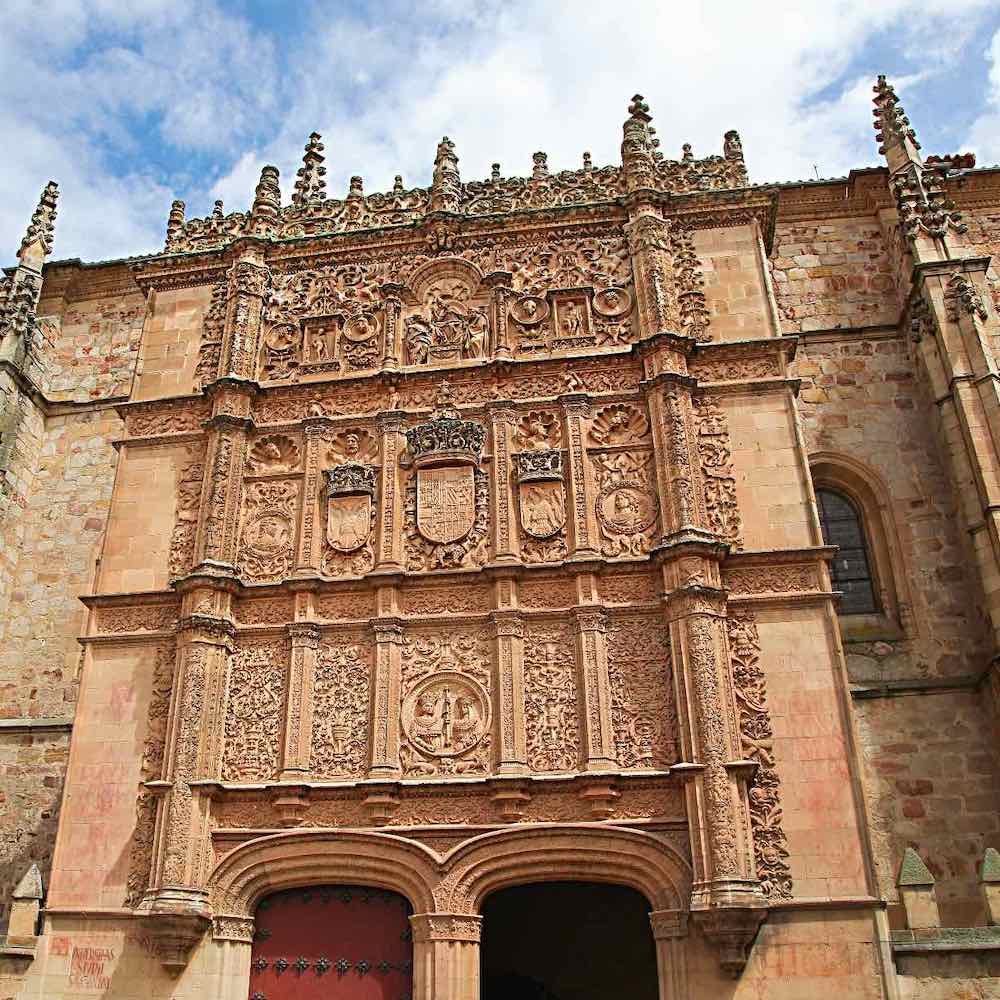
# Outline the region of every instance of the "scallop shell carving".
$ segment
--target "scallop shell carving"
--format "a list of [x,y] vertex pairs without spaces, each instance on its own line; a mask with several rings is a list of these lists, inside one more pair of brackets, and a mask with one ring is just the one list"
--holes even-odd
[[301,454],[299,446],[290,436],[275,433],[258,439],[251,448],[247,465],[249,473],[253,475],[290,472],[298,468],[301,460]]

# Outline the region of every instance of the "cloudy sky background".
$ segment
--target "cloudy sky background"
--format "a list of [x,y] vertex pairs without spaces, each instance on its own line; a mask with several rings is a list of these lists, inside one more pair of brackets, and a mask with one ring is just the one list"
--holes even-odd
[[646,96],[667,157],[677,157],[685,140],[699,157],[720,152],[724,130],[739,129],[752,180],[759,182],[841,174],[879,161],[871,123],[871,86],[878,71],[894,80],[926,153],[973,150],[982,166],[1000,161],[1000,10],[995,0],[841,0],[794,2],[593,2],[589,0],[426,0],[422,3],[183,0],[7,0],[0,49],[3,91],[0,101],[0,263],[10,263],[43,184],[52,177],[61,185],[55,256],[100,260],[159,249],[170,201],[185,199],[190,217],[208,213],[215,198],[224,198],[227,211],[247,208],[263,163],[278,165],[287,202],[306,137],[314,129],[324,134],[330,196],[344,196],[350,174],[362,174],[367,192],[387,189],[398,172],[408,185],[428,184],[435,146],[443,133],[455,140],[463,179],[484,178],[497,159],[505,175],[530,173],[532,151],[546,150],[552,170],[579,166],[582,150],[591,150],[595,164],[618,163],[622,123],[632,93]]

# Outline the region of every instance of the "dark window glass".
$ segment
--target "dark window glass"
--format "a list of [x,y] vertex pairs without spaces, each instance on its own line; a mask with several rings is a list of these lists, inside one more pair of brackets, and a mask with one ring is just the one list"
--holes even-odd
[[870,614],[878,611],[866,543],[860,515],[853,503],[843,494],[827,489],[818,489],[816,493],[824,544],[840,547],[831,565],[833,589],[843,592],[840,614]]

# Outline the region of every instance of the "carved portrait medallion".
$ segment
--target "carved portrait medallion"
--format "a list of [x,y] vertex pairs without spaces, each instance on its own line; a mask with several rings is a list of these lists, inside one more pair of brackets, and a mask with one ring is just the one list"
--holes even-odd
[[402,707],[402,726],[411,743],[425,754],[436,757],[454,757],[469,751],[480,743],[489,730],[491,709],[487,693],[477,681],[456,671],[447,671],[431,674],[413,688],[404,700]]
[[656,502],[643,483],[625,481],[606,486],[599,494],[597,504],[597,516],[604,526],[615,534],[630,535],[644,531],[652,525],[657,515]]
[[261,564],[267,565],[279,562],[292,541],[292,524],[290,518],[281,513],[270,511],[266,511],[251,520],[247,525],[245,535],[245,543],[248,550]]
[[453,543],[465,537],[472,529],[475,518],[475,492],[474,471],[471,465],[418,469],[417,474],[417,505],[416,516],[417,526],[421,534],[430,541],[437,543]]
[[632,307],[632,295],[627,289],[619,287],[608,287],[595,292],[593,299],[593,307],[595,312],[606,318],[618,318],[630,312]]
[[542,322],[548,317],[550,310],[549,305],[545,298],[533,295],[527,295],[515,300],[510,307],[510,314],[515,321],[525,326],[531,326]]

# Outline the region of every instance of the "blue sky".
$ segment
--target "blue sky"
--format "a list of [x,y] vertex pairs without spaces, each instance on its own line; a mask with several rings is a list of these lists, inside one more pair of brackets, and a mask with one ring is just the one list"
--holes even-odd
[[832,0],[824,2],[647,2],[426,0],[422,3],[180,0],[7,0],[0,51],[3,80],[0,127],[6,149],[0,161],[0,261],[10,263],[44,182],[56,178],[62,190],[54,256],[105,259],[158,249],[172,197],[185,199],[189,216],[205,214],[218,196],[229,210],[247,207],[262,164],[277,164],[288,200],[306,136],[314,129],[324,134],[330,194],[343,195],[351,174],[363,175],[367,191],[385,190],[399,172],[408,184],[427,184],[436,143],[443,133],[455,140],[464,179],[483,178],[498,159],[504,174],[528,174],[535,150],[546,150],[552,170],[577,166],[583,150],[591,150],[595,164],[618,162],[622,123],[632,93],[646,95],[666,156],[679,156],[682,142],[692,142],[696,156],[720,152],[724,130],[738,128],[753,181],[839,175],[879,161],[871,123],[871,86],[878,71],[893,79],[926,154],[972,149],[982,165],[1000,161],[1000,8],[994,0]]

